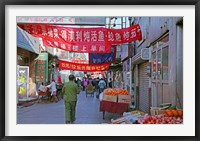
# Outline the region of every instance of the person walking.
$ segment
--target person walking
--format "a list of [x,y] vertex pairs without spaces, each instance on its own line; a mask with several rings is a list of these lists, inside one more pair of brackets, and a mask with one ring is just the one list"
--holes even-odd
[[109,84],[109,88],[112,88],[112,79],[110,77],[109,82],[108,86]]
[[66,124],[74,123],[75,119],[76,106],[77,100],[77,95],[79,94],[80,90],[77,85],[74,81],[75,80],[75,76],[71,74],[70,76],[69,74],[69,82],[65,82],[63,88],[62,87],[62,92],[64,95],[65,111],[65,118]]
[[78,77],[77,82],[78,87],[81,87],[81,81]]
[[106,86],[106,83],[103,78],[101,78],[98,84],[99,88],[99,93],[102,93]]
[[53,78],[51,84],[46,86],[47,87],[51,89],[51,95],[53,99],[54,100],[52,101],[57,103],[58,102],[57,93],[56,84],[54,79]]
[[84,77],[83,84],[83,90],[84,92],[88,84],[88,80],[85,78]]

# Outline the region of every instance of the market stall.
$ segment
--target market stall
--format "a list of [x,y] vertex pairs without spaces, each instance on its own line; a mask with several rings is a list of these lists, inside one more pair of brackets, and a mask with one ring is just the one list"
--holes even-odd
[[103,119],[105,119],[105,112],[114,113],[123,114],[123,113],[128,111],[128,104],[126,103],[120,103],[108,101],[104,101],[104,100],[100,102],[100,112],[103,112]]
[[132,111],[128,112],[124,112],[122,117],[115,119],[111,119],[111,124],[183,124],[183,110],[175,108],[177,107],[175,106],[174,106],[169,103],[165,104],[162,104],[158,107],[151,107],[150,114],[150,115],[141,111],[137,110]]
[[103,93],[101,93],[100,100],[101,101],[100,104],[100,112],[103,112],[103,120],[105,116],[105,112],[114,113],[123,114],[123,113],[128,111],[128,108],[131,101],[131,97],[127,90],[122,89],[118,88],[107,88],[109,89],[105,89]]

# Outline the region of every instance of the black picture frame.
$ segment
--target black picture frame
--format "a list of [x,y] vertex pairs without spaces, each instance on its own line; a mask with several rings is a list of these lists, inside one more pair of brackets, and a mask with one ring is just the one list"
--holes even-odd
[[122,0],[124,1],[118,0],[113,1],[109,0],[83,0],[85,1],[77,0],[66,0],[68,1],[60,0],[55,0],[57,1],[51,0],[3,0],[0,5],[1,9],[0,24],[1,24],[0,29],[0,34],[1,36],[0,41],[1,45],[0,50],[1,63],[0,76],[1,83],[0,88],[1,92],[0,97],[1,102],[0,103],[0,114],[1,112],[0,121],[0,136],[2,141],[20,141],[35,140],[42,141],[65,140],[69,141],[82,140],[102,140],[106,141],[115,140],[132,140],[136,141],[149,140],[159,140],[167,141],[165,140],[195,141],[200,140],[200,133],[199,129],[200,125],[199,123],[200,115],[199,117],[200,109],[199,111],[200,103],[199,105],[200,98],[198,92],[198,80],[200,74],[196,73],[195,80],[196,85],[195,100],[195,136],[156,136],[152,137],[148,136],[141,137],[135,136],[97,136],[78,137],[70,136],[65,137],[63,136],[52,137],[44,136],[31,136],[27,137],[23,136],[5,136],[5,94],[6,96],[5,90],[6,86],[5,85],[5,60],[5,21],[5,10],[7,5],[194,5],[195,7],[195,43],[196,67],[195,72],[199,72],[199,56],[200,38],[200,0]]

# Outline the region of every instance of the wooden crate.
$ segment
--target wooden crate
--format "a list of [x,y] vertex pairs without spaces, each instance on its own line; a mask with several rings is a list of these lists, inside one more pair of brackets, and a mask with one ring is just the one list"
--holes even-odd
[[151,107],[150,112],[151,115],[154,115],[165,114],[165,110],[161,110],[161,108],[159,107]]
[[118,95],[118,103],[126,103],[130,104],[131,102],[131,95]]
[[117,102],[117,96],[113,96],[104,94],[103,96],[103,100],[106,101]]

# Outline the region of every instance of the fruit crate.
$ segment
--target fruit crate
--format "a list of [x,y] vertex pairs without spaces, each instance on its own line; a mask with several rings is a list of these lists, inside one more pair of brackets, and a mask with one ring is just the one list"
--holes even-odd
[[165,114],[165,110],[161,110],[163,109],[160,107],[151,107],[150,111],[150,115],[156,115]]
[[117,96],[114,96],[103,94],[103,101],[117,102]]

